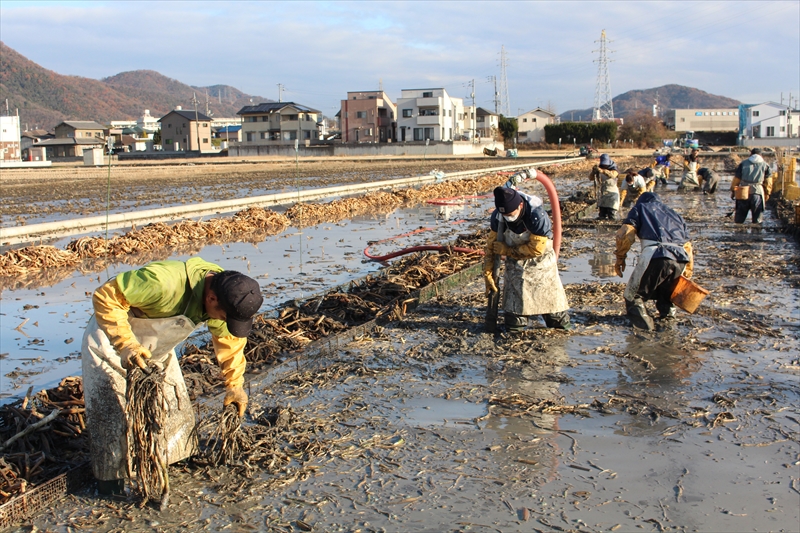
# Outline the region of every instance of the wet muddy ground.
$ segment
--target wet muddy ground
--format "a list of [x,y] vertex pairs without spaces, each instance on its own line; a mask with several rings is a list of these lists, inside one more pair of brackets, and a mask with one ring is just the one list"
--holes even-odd
[[[797,244],[778,231],[779,224],[769,213],[763,226],[735,225],[726,216],[733,204],[724,193],[713,196],[674,193],[675,184],[657,190],[688,221],[696,252],[695,281],[712,292],[695,315],[682,314],[650,333],[630,329],[622,313],[623,279],[613,277],[613,233],[618,225],[587,220],[565,228],[560,267],[576,328],[569,333],[546,330],[535,320],[523,335],[492,337],[482,332],[485,304],[481,279],[429,301],[400,321],[380,327],[326,357],[288,359],[267,374],[251,377],[248,424],[260,424],[262,413],[280,406],[291,420],[279,428],[274,464],[211,468],[190,464],[172,467],[172,503],[165,512],[139,507],[136,495],[106,500],[89,488],[69,497],[25,525],[21,530],[166,531],[187,530],[354,531],[797,531],[800,523],[800,405],[799,276]],[[219,408],[216,398],[207,404],[205,414]]]

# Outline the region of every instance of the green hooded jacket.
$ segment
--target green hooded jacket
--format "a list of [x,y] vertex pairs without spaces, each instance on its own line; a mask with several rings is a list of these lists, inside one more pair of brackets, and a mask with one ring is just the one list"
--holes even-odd
[[203,297],[206,275],[210,272],[222,272],[224,268],[194,256],[186,262],[170,260],[150,263],[140,269],[123,272],[117,275],[116,280],[120,290],[130,304],[147,318],[164,318],[185,315],[197,325],[206,321],[210,332],[217,337],[230,336],[225,321],[211,318],[203,310]]

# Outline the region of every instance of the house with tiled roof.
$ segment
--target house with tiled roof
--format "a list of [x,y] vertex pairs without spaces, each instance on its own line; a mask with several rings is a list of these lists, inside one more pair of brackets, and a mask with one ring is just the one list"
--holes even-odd
[[93,121],[63,121],[55,127],[55,137],[58,138],[105,139],[107,132],[105,126]]
[[161,140],[162,150],[166,152],[178,152],[193,151],[208,152],[212,151],[212,142],[211,118],[200,112],[193,110],[184,110],[179,107],[164,116],[159,120],[161,124]]
[[318,139],[318,121],[321,111],[293,102],[271,102],[243,107],[237,114],[242,117],[241,141],[243,145],[270,144],[290,144],[297,140],[302,142]]

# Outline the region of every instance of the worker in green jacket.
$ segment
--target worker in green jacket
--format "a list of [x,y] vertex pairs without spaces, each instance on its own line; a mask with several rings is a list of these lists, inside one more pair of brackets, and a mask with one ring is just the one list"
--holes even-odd
[[195,256],[187,261],[164,261],[151,263],[139,269],[120,273],[98,288],[93,295],[94,314],[87,325],[82,346],[83,384],[94,474],[102,493],[122,492],[128,461],[127,421],[125,416],[127,373],[134,365],[144,368],[151,364],[163,367],[165,372],[165,401],[168,406],[165,427],[168,464],[187,458],[195,452],[194,416],[174,348],[188,337],[203,321],[207,324],[226,388],[223,405],[235,404],[241,417],[249,401],[243,388],[245,367],[244,349],[255,316],[264,301],[257,281],[239,272],[224,270],[219,266]]

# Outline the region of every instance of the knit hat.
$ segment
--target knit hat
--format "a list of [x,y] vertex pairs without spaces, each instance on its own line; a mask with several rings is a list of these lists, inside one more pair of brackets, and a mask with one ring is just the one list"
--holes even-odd
[[516,210],[522,202],[522,198],[516,190],[505,187],[498,187],[494,189],[495,205],[498,211],[502,214],[507,214]]

